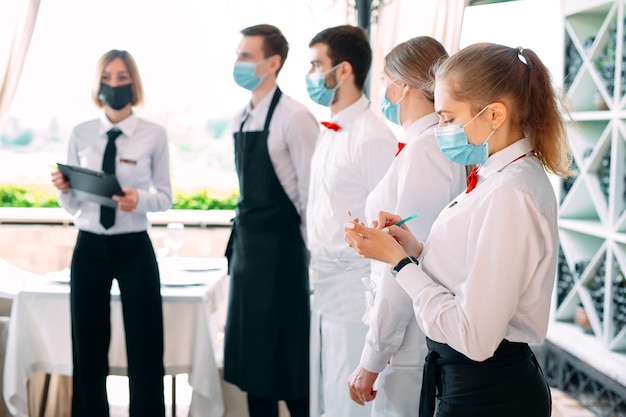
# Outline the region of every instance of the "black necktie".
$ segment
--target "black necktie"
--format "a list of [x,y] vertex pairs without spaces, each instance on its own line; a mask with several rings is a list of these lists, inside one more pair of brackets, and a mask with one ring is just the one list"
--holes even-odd
[[[113,128],[107,132],[108,141],[105,150],[102,166],[102,170],[106,173],[115,174],[116,147],[115,140],[122,133],[119,129]],[[109,229],[115,223],[115,208],[105,206],[101,206],[100,215],[100,222],[105,229]]]

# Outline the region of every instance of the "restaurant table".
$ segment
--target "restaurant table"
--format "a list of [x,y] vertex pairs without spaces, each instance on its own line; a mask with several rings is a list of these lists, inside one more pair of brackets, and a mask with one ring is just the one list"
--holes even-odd
[[[164,331],[164,363],[166,375],[187,374],[192,391],[189,417],[221,417],[224,413],[224,404],[218,370],[222,349],[217,336],[226,314],[217,307],[227,291],[226,258],[167,258],[160,261],[163,307]],[[28,417],[28,393],[27,384],[31,375],[40,371],[50,374],[72,375],[72,359],[68,271],[61,271],[56,274],[49,274],[40,281],[32,280],[14,295],[9,328],[5,362],[3,395],[9,409],[15,417]],[[115,280],[111,292],[111,338],[109,352],[110,375],[126,375],[127,368],[123,321],[119,290]]]

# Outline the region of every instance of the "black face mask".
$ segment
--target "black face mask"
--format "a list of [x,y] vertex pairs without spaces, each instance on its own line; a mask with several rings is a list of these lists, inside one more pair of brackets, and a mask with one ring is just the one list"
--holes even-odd
[[131,84],[128,84],[116,87],[112,87],[105,84],[101,83],[98,95],[98,99],[104,104],[116,110],[120,110],[127,106],[132,100],[132,88]]

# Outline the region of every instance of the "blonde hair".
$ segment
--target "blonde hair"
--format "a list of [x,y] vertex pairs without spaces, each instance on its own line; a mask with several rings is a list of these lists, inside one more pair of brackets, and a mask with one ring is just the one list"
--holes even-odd
[[421,90],[427,99],[434,103],[432,87],[433,79],[432,69],[434,64],[449,56],[442,44],[432,37],[426,36],[420,36],[408,40],[397,45],[386,55],[384,69],[389,75],[417,89]]
[[435,70],[435,82],[445,79],[451,81],[449,85],[454,99],[468,102],[476,112],[488,104],[505,98],[511,100],[514,107],[510,113],[513,123],[518,123],[524,133],[533,143],[534,151],[546,170],[561,177],[567,177],[573,173],[569,170],[572,159],[567,140],[567,133],[564,120],[559,109],[559,100],[551,84],[551,77],[548,70],[535,53],[530,49],[515,48],[489,43],[478,43],[465,48],[439,64]]
[[96,65],[96,72],[92,86],[92,100],[98,108],[103,108],[104,104],[99,100],[98,95],[103,74],[108,64],[116,58],[120,58],[124,63],[131,79],[132,98],[131,103],[132,106],[137,106],[143,104],[144,99],[144,95],[142,83],[138,68],[134,59],[128,51],[112,49],[101,56]]

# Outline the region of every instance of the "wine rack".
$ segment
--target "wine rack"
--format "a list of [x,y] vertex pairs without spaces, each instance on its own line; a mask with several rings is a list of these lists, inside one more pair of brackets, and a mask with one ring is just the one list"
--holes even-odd
[[564,390],[601,417],[626,416],[626,257],[626,0],[561,0],[564,29],[564,56],[563,88],[565,95],[565,109],[572,120],[568,125],[568,138],[573,157],[572,168],[578,175],[560,181],[558,185],[560,207],[559,222],[560,245],[552,314],[547,341],[543,345],[542,367],[550,385]]
[[574,324],[583,309],[587,324],[586,336],[594,338],[604,350],[619,353],[626,353],[626,237],[626,0],[562,0],[565,34],[564,89],[568,111],[574,121],[568,125],[569,141],[574,160],[572,167],[579,175],[560,181],[560,253],[556,280],[554,318],[557,322]]

